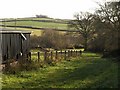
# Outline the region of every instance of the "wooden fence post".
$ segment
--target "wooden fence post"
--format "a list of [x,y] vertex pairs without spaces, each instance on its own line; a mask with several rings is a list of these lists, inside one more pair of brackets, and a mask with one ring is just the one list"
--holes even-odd
[[77,55],[77,49],[76,51],[76,57]]
[[56,61],[58,58],[58,52],[56,50],[55,57]]
[[38,63],[40,60],[40,52],[38,52]]
[[51,50],[51,62],[53,59],[53,52]]
[[29,59],[31,62],[31,52],[29,52]]
[[[17,61],[19,59],[19,55],[17,53],[16,58]],[[28,59],[28,55],[27,53],[27,57]]]
[[75,49],[74,51],[74,58],[76,56]]
[[70,56],[70,51],[68,49],[68,59]]
[[72,56],[72,49],[71,51],[71,58]]
[[45,50],[44,57],[44,61],[48,60],[47,59],[47,52]]
[[72,55],[73,53],[73,58],[74,56],[74,49]]
[[66,51],[65,49],[64,58],[66,61]]
[[61,60],[62,58],[62,49],[60,52]]
[[77,56],[79,56],[79,51],[77,51]]
[[80,51],[80,57],[82,53],[82,52],[80,49],[79,53]]
[[74,50],[72,50],[72,57],[74,57]]

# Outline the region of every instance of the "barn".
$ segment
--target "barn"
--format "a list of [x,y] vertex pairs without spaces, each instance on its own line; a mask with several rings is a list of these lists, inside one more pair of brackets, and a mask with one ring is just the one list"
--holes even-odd
[[1,47],[2,51],[2,58],[3,62],[4,62],[9,59],[19,59],[19,57],[23,56],[27,54],[28,54],[28,53],[30,49],[30,36],[31,32],[30,31],[16,30],[8,29],[10,30],[6,29],[2,29],[0,32],[1,38],[0,40],[2,40],[1,43],[2,41],[1,45],[2,49]]

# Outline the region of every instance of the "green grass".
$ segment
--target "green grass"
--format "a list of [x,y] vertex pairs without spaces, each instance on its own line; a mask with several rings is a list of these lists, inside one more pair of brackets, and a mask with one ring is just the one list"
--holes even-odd
[[[67,23],[71,20],[64,19],[60,19],[46,18],[38,18],[32,17],[30,18],[17,18],[16,25],[19,26],[30,26],[38,28],[43,28],[49,30],[50,29],[52,29],[56,30],[54,29],[59,30],[67,30],[65,31],[61,31],[61,33],[64,33],[68,30],[74,30],[69,28]],[[27,30],[32,31],[31,35],[35,35],[40,36],[42,31],[45,31],[43,30],[36,29],[24,28],[18,28],[16,29],[22,30]],[[15,21],[8,21],[11,20],[15,20],[12,18],[8,18],[4,24],[4,22],[2,23],[0,20],[1,25],[3,25],[6,24],[4,25],[15,26]],[[9,27],[6,27],[7,29],[12,28],[10,29],[15,29],[14,26],[13,28]],[[44,21],[39,21],[39,20],[43,20]],[[38,21],[35,21],[36,20]],[[47,22],[48,21],[50,22]]]
[[74,58],[69,61],[64,61],[59,62],[54,66],[49,66],[42,68],[37,69],[39,70],[25,71],[21,72],[18,74],[14,75],[10,74],[11,75],[3,74],[3,79],[2,84],[3,82],[3,88],[117,88],[118,86],[118,64],[112,61],[112,59],[105,59],[101,58],[99,54],[91,53],[83,53],[83,55],[82,56],[78,58]]
[[[56,19],[48,18],[20,18],[16,20],[24,20],[22,21],[17,21],[16,24],[18,26],[30,26],[39,28],[54,29],[68,30],[68,25],[66,23],[69,21],[67,20]],[[31,35],[35,35],[40,36],[42,31],[44,30],[31,29],[27,28],[17,28],[19,30],[27,30],[32,31]],[[10,22],[12,21],[8,22],[5,22],[5,25],[15,26],[15,22],[14,21]],[[49,21],[50,19],[50,22],[44,22],[38,21],[40,22],[36,21],[31,21],[33,20],[48,20]],[[15,20],[13,19],[8,19],[5,21],[10,20]],[[1,25],[2,24],[4,25],[4,21],[3,23],[1,21]],[[16,28],[11,28],[11,29],[15,29]],[[10,26],[9,28],[7,27],[5,27],[8,28],[9,30]],[[26,21],[27,20],[29,21]]]
[[[58,19],[46,18],[22,18],[20,19],[16,19],[19,20],[24,20],[22,21],[16,21],[16,25],[19,26],[29,26],[41,28],[46,28],[59,29],[68,29],[67,26],[67,24],[64,24],[69,21],[65,20]],[[12,22],[10,21],[9,22],[5,22],[5,25],[10,25],[14,26],[15,24],[15,23],[13,20]],[[51,22],[44,22],[38,21],[40,22],[36,21],[31,21],[34,20],[46,20]],[[12,20],[13,19],[9,19],[7,20]],[[29,21],[26,21],[27,20]]]
[[[41,36],[41,35],[43,31],[44,30],[39,30],[26,28],[15,28],[17,29],[13,28],[7,27],[4,29],[8,29],[9,31],[9,29],[16,30],[22,30],[27,31],[31,31],[31,35],[34,35]],[[0,28],[4,28],[2,27],[0,27]]]
[[28,18],[19,18],[16,20],[54,20],[51,18],[39,18],[32,17]]
[[[29,21],[36,20],[46,20],[49,21],[47,20],[54,22],[66,23],[71,20],[67,19],[60,19],[48,18],[39,18],[33,17],[29,17],[27,18],[17,18],[16,20],[29,20]],[[14,18],[6,18],[5,21],[11,20],[15,20]]]
[[[67,29],[67,24],[56,23],[48,22],[43,22],[29,21],[18,21],[16,24],[18,26],[29,26],[41,28],[46,28],[59,29]],[[14,26],[15,25],[15,22],[6,22],[6,25],[10,25]]]

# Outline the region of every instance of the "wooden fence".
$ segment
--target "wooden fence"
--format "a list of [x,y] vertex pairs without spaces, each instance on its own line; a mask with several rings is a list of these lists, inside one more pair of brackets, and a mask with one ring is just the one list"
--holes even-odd
[[48,51],[42,52],[36,52],[32,53],[34,52],[29,52],[27,55],[21,56],[21,59],[16,62],[17,61],[10,61],[6,60],[8,61],[6,62],[4,67],[8,68],[7,67],[9,68],[10,65],[12,65],[12,62],[14,64],[18,62],[19,61],[22,63],[25,63],[33,61],[34,63],[33,56],[35,56],[36,57],[35,62],[46,62],[44,63],[48,62],[47,63],[54,61],[52,62],[55,62],[63,60],[70,60],[70,58],[76,57],[80,57],[82,53],[82,51],[80,50],[66,50],[62,51],[63,50],[59,51],[54,51],[46,52]]
[[67,50],[61,51],[63,50],[59,51],[54,51],[46,52],[48,51],[42,52],[29,52],[28,56],[27,54],[27,59],[30,60],[32,60],[32,57],[35,56],[36,56],[36,59],[38,62],[43,61],[53,61],[64,60],[62,59],[66,60],[70,59],[72,57],[76,57],[81,56],[82,52],[81,50]]

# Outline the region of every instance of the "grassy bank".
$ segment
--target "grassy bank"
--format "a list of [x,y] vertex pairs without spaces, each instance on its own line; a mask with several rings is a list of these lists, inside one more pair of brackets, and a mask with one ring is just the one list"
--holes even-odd
[[83,53],[83,54],[81,57],[77,58],[73,58],[69,61],[61,60],[63,61],[59,62],[54,66],[49,66],[49,65],[43,68],[39,68],[38,70],[26,71],[21,72],[18,74],[12,75],[3,74],[3,78],[2,82],[3,84],[3,88],[117,88],[118,86],[118,67],[117,63],[113,62],[112,59],[104,59],[100,57],[100,55],[93,53]]

